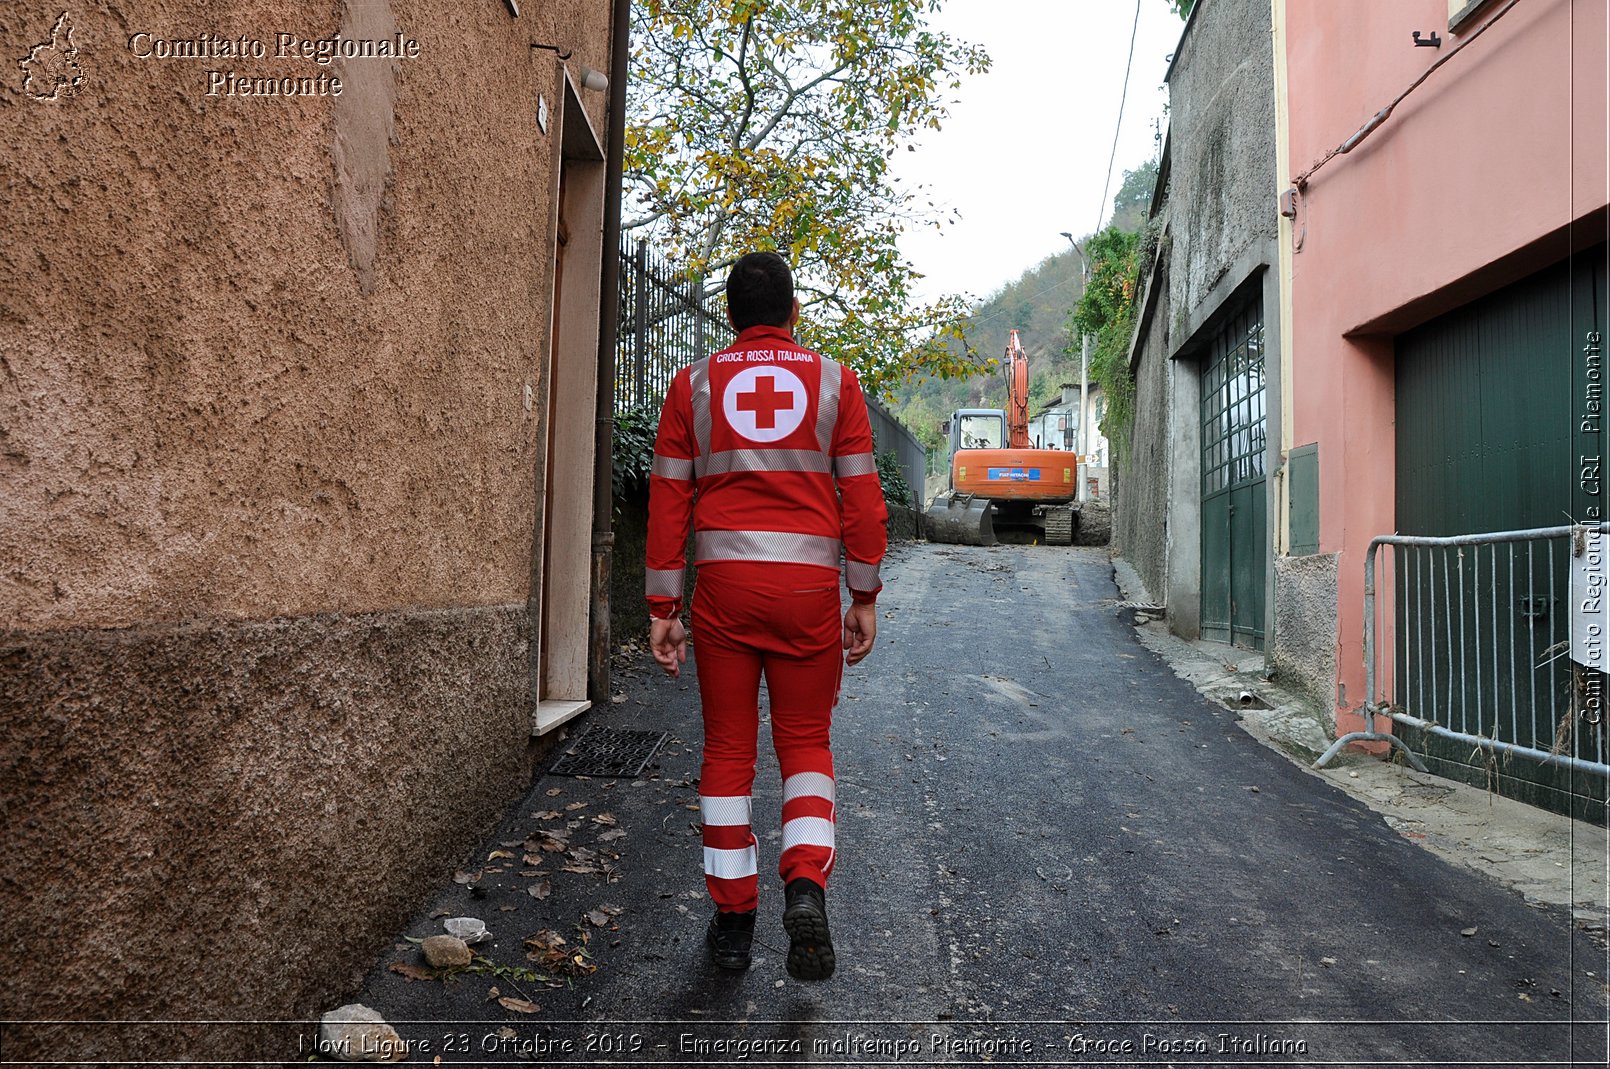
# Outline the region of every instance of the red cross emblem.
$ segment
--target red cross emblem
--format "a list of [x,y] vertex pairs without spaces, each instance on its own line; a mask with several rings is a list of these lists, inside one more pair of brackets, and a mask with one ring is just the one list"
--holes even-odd
[[760,429],[772,429],[776,427],[776,415],[779,410],[792,410],[795,402],[793,392],[777,392],[773,377],[756,378],[755,389],[751,392],[738,394],[735,402],[739,410],[755,413],[755,426]]
[[767,443],[782,440],[800,427],[805,415],[808,395],[804,383],[789,369],[777,367],[748,367],[736,374],[724,390],[722,403],[728,425],[741,436],[752,441]]

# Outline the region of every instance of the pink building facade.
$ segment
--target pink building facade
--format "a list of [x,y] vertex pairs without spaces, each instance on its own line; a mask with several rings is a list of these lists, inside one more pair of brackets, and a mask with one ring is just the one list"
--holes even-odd
[[[1585,507],[1576,470],[1576,428],[1555,427],[1573,455],[1531,449],[1539,420],[1575,419],[1575,400],[1565,397],[1603,301],[1607,194],[1607,5],[1600,0],[1347,0],[1276,0],[1273,5],[1281,207],[1281,454],[1285,461],[1274,504],[1275,600],[1289,605],[1302,584],[1290,567],[1304,555],[1334,558],[1336,620],[1334,704],[1338,732],[1358,729],[1365,692],[1365,560],[1372,538],[1396,532],[1446,535],[1569,523],[1566,512]],[[1461,457],[1437,455],[1439,441],[1455,452],[1471,433],[1494,448],[1489,484],[1476,489],[1434,482],[1436,464],[1454,472]],[[1477,364],[1499,327],[1476,326],[1513,307],[1514,364]],[[1569,347],[1550,323],[1526,325],[1524,309],[1546,299],[1551,285],[1572,316]],[[1430,467],[1411,465],[1409,438],[1427,433],[1432,409],[1455,413],[1459,425],[1426,446]],[[1537,484],[1565,487],[1559,503],[1530,494]],[[1354,136],[1396,100],[1388,115],[1359,141]],[[1523,409],[1532,390],[1542,398],[1531,417]],[[1382,671],[1405,671],[1407,655]],[[1417,354],[1436,349],[1445,365]]]

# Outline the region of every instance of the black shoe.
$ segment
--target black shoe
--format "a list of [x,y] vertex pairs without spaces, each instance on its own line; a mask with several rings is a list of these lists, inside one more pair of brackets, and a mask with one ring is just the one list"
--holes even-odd
[[831,976],[835,970],[836,960],[827,922],[824,888],[808,878],[790,880],[785,889],[785,907],[783,925],[791,941],[787,959],[787,972],[795,978],[802,980],[822,980]]
[[748,969],[751,963],[751,946],[756,917],[756,911],[752,910],[747,912],[717,912],[711,920],[707,930],[707,943],[710,947],[713,964],[721,968],[735,970]]

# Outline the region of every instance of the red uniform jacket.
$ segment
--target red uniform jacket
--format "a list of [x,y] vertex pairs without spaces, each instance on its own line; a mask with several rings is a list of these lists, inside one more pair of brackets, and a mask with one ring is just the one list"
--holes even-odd
[[671,383],[661,416],[650,483],[646,592],[652,616],[667,618],[680,612],[688,530],[694,528],[695,564],[737,561],[803,566],[838,571],[842,545],[847,584],[855,601],[872,602],[881,588],[878,568],[886,547],[886,508],[877,472],[865,399],[854,371],[797,345],[786,328],[757,326],[744,330],[732,346],[681,370]]

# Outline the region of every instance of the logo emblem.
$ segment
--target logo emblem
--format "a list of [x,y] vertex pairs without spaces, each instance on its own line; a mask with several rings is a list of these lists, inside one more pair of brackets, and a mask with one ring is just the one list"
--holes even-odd
[[63,12],[55,23],[49,40],[34,46],[19,64],[25,73],[24,92],[35,101],[48,102],[75,95],[81,88],[85,78],[82,67],[77,63],[78,49],[71,41],[72,27],[67,13]]
[[727,386],[723,398],[723,410],[728,424],[743,437],[762,443],[775,442],[789,435],[801,425],[805,415],[807,394],[803,382],[789,370],[776,367],[750,367],[738,373]]

